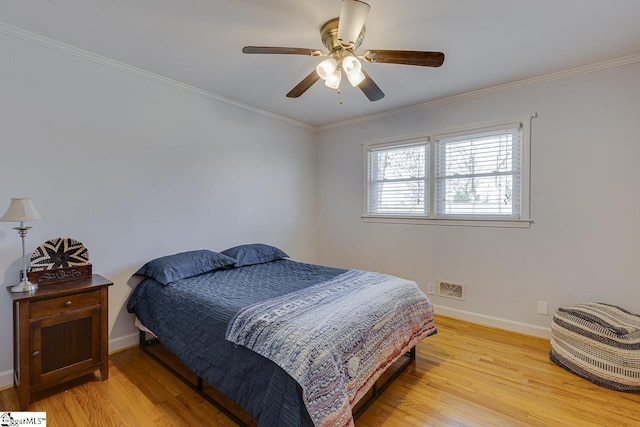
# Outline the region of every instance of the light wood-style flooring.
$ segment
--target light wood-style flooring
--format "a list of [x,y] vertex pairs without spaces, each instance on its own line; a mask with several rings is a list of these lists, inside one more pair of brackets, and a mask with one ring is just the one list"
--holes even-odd
[[[460,426],[640,426],[640,393],[625,393],[608,390],[568,373],[547,358],[550,346],[547,340],[495,329],[437,316],[438,334],[425,340],[417,346],[417,359],[356,423],[356,427]],[[44,394],[29,407],[30,411],[46,411],[48,427],[93,426],[231,426],[236,425],[186,385],[162,368],[137,347],[112,355],[110,359],[110,378],[102,383],[91,375]],[[9,411],[18,409],[14,389],[0,391],[0,410]],[[246,415],[238,414],[246,420]]]

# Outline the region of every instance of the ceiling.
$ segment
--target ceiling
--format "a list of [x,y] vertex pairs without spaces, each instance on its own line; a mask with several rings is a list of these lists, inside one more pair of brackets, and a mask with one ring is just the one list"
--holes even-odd
[[396,49],[442,51],[447,55],[443,67],[434,68],[389,64],[364,64],[365,69],[386,94],[384,99],[371,103],[359,89],[343,84],[342,95],[318,82],[298,99],[285,98],[285,94],[313,70],[322,58],[288,55],[245,55],[240,52],[244,45],[265,45],[324,49],[318,31],[324,22],[339,15],[341,0],[116,0],[55,0],[43,1],[3,0],[0,4],[0,22],[150,72],[187,84],[248,106],[254,107],[313,126],[322,126],[546,74],[640,53],[640,0],[548,0],[526,1],[502,0],[367,0],[372,7],[366,25],[366,37],[358,52],[368,49]]

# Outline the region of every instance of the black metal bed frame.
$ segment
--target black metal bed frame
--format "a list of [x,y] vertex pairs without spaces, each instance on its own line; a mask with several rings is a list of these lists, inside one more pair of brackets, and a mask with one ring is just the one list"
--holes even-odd
[[[156,361],[166,369],[196,392],[202,397],[222,412],[229,418],[242,427],[249,427],[247,424],[230,411],[222,404],[216,400],[204,391],[204,381],[200,376],[196,376],[198,381],[195,384],[175,369],[159,356],[153,353],[148,347],[156,342],[161,344],[157,338],[147,339],[145,331],[139,330],[139,344],[142,351]],[[375,382],[370,390],[371,394],[367,399],[358,403],[357,409],[353,414],[354,420],[358,419],[380,396],[416,358],[416,351],[415,346],[404,354],[406,358],[398,368],[378,386],[378,381]]]

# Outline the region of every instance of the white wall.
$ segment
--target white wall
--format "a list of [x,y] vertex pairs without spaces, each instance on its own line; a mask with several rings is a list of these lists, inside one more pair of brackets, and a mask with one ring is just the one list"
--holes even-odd
[[[640,119],[640,63],[628,65],[462,100],[446,104],[325,130],[320,134],[318,200],[319,212],[318,261],[325,264],[381,271],[414,279],[425,291],[427,282],[441,279],[461,282],[467,285],[466,302],[436,297],[432,298],[439,312],[538,335],[547,336],[552,312],[558,307],[582,302],[601,301],[619,305],[640,313],[640,281],[637,268],[640,251]],[[531,212],[534,222],[529,229],[518,229],[365,223],[361,220],[363,168],[361,143],[368,141],[514,116],[538,112],[532,123]],[[538,301],[549,302],[549,317],[536,314]]]
[[[131,288],[126,283],[132,273],[150,258],[186,250],[204,248],[219,250],[241,243],[260,241],[275,244],[299,260],[314,261],[315,178],[316,154],[313,131],[170,86],[0,33],[0,132],[0,215],[8,207],[10,197],[30,196],[45,220],[33,223],[26,241],[29,253],[39,244],[53,237],[74,237],[88,247],[94,271],[116,282],[110,289],[109,326],[112,348],[123,344],[135,330],[124,305]],[[0,284],[4,287],[17,283],[21,260],[20,240],[11,223],[0,223]],[[11,303],[4,289],[0,294],[0,387],[11,383],[12,355],[12,328]]]

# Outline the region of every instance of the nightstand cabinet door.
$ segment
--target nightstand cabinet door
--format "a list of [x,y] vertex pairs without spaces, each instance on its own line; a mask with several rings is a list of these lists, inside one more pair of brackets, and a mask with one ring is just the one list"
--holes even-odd
[[100,339],[93,339],[100,337],[100,305],[91,308],[73,311],[69,310],[57,316],[31,322],[31,380],[32,389],[37,389],[39,385],[45,386],[51,382],[58,382],[75,377],[79,371],[92,371],[100,367],[101,344]]

